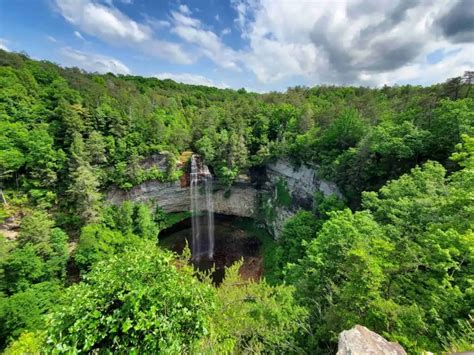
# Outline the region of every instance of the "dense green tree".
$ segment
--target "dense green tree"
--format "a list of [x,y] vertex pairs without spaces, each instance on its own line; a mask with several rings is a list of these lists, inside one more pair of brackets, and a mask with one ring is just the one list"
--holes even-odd
[[154,221],[152,213],[149,207],[143,204],[138,204],[135,208],[135,234],[143,238],[152,240],[157,237],[159,231]]
[[[472,340],[473,258],[473,107],[472,72],[429,87],[407,85],[378,88],[319,86],[289,88],[286,92],[256,93],[182,84],[167,80],[126,75],[87,73],[77,68],[63,68],[49,62],[31,60],[27,55],[0,50],[0,186],[9,204],[1,201],[0,222],[23,218],[18,238],[0,238],[0,306],[2,346],[10,340],[9,352],[39,351],[44,344],[44,314],[51,312],[55,285],[63,283],[68,255],[66,230],[73,241],[80,233],[75,258],[83,275],[92,274],[65,294],[68,307],[55,314],[46,351],[80,351],[110,351],[227,352],[332,352],[338,332],[360,322],[414,352],[465,349]],[[114,186],[127,190],[148,180],[175,181],[188,171],[184,151],[200,153],[221,184],[229,188],[241,173],[250,173],[258,186],[264,180],[265,163],[282,158],[296,164],[317,167],[319,177],[336,183],[352,210],[344,210],[339,197],[315,195],[313,211],[301,211],[286,223],[273,263],[278,280],[294,285],[271,287],[266,283],[249,283],[236,278],[236,266],[218,290],[197,281],[182,261],[156,250],[153,241],[158,231],[182,217],[150,212],[148,206],[128,202],[120,206],[103,206],[104,192]],[[277,205],[292,209],[294,202],[283,180],[277,183]],[[148,166],[149,156],[167,151],[166,167]],[[301,333],[303,314],[302,305],[308,309],[309,333]],[[273,216],[276,207],[269,205],[266,217]],[[294,287],[298,305],[292,299]],[[155,322],[157,315],[167,322]],[[146,241],[146,254],[140,245]]]
[[62,280],[65,276],[65,268],[68,257],[67,242],[67,236],[60,228],[53,228],[54,223],[46,213],[37,211],[24,218],[20,227],[20,232],[16,246],[10,250],[2,266],[6,285],[4,287],[10,294],[27,289],[32,284],[43,281],[56,280]]
[[61,285],[53,282],[42,282],[34,285],[24,291],[16,293],[8,298],[0,299],[0,340],[3,345],[10,339],[15,339],[22,333],[26,331],[44,330],[46,324],[45,315],[53,310],[54,307],[58,305],[58,299],[62,291]]
[[306,324],[306,313],[304,309],[296,304],[293,297],[293,288],[281,285],[277,286],[270,286],[264,281],[257,283],[242,280],[239,274],[241,263],[237,263],[230,268],[226,270],[225,278],[217,290],[217,297],[216,306],[211,316],[211,332],[201,343],[200,350],[206,353],[259,353],[263,352],[276,353],[297,353],[303,350],[296,345],[295,340],[299,334],[303,334]]
[[[446,179],[445,170],[439,163],[428,162],[421,168],[415,168],[408,174],[388,183],[378,192],[364,193],[363,203],[364,211],[354,213],[348,210],[331,214],[316,237],[308,245],[306,254],[299,262],[292,266],[286,278],[288,282],[295,284],[301,301],[309,307],[313,335],[309,340],[309,346],[321,350],[333,343],[340,331],[361,323],[392,339],[400,342],[408,349],[413,351],[430,350],[439,351],[443,348],[438,336],[459,331],[454,319],[466,319],[472,310],[472,283],[465,281],[472,279],[474,262],[472,224],[474,217],[471,206],[467,201],[473,197],[472,169],[465,168]],[[471,153],[467,145],[464,152],[457,156],[463,166],[469,161]]]
[[55,314],[48,329],[47,344],[48,351],[100,351],[177,352],[190,351],[198,339],[209,331],[209,320],[206,315],[215,307],[215,297],[211,286],[199,282],[187,268],[176,269],[171,263],[173,256],[157,249],[152,245],[146,244],[99,264],[86,276],[84,281],[68,289],[64,297],[65,306]]
[[128,239],[136,240],[132,236],[126,237],[119,231],[110,229],[104,226],[97,224],[89,224],[82,228],[77,248],[75,254],[75,260],[78,266],[83,270],[87,270],[95,263],[101,260],[106,259],[113,255],[123,251],[127,244]]

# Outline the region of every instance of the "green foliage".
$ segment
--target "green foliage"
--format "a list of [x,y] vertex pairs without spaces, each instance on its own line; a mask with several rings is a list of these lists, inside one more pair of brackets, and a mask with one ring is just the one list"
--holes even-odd
[[281,178],[275,185],[276,202],[282,206],[288,207],[291,206],[292,200],[292,198],[285,181]]
[[58,228],[53,228],[54,223],[46,213],[37,211],[24,218],[21,224],[17,245],[7,255],[1,266],[2,266],[5,283],[4,287],[9,293],[13,293],[27,289],[32,284],[39,282],[65,278],[65,268],[68,257],[67,242],[67,236],[63,231]]
[[314,195],[313,206],[313,212],[317,218],[324,220],[329,217],[330,212],[345,209],[345,201],[340,197],[336,194],[332,194],[327,196],[318,190]]
[[120,231],[110,229],[104,226],[96,224],[89,224],[82,228],[80,237],[75,254],[75,261],[81,270],[87,270],[95,263],[101,260],[103,260],[124,250],[128,243],[132,244],[138,239],[133,235],[128,235],[128,238],[123,235]]
[[154,215],[148,206],[144,204],[133,204],[129,200],[118,206],[108,206],[103,212],[102,223],[88,224],[82,228],[75,255],[75,260],[80,269],[84,271],[89,270],[91,266],[99,261],[107,259],[124,251],[126,247],[137,244],[141,240],[154,240],[157,236],[160,229],[164,227],[161,223],[156,223]]
[[10,297],[0,300],[0,340],[3,345],[10,339],[15,339],[25,331],[33,331],[45,329],[45,315],[58,306],[58,298],[63,290],[57,283],[51,282],[42,282],[34,285],[24,291],[16,293]]
[[47,351],[113,351],[160,352],[177,353],[189,350],[198,339],[209,331],[209,321],[206,316],[215,306],[215,298],[213,294],[212,286],[203,284],[193,277],[187,268],[176,269],[171,263],[172,256],[157,249],[153,244],[145,243],[140,246],[129,250],[119,256],[114,256],[106,262],[98,263],[82,282],[69,288],[64,297],[65,306],[54,314],[48,329],[47,342]]
[[[322,173],[337,182],[348,197],[351,206],[358,206],[362,191],[379,189],[388,179],[397,177],[430,158],[442,161],[448,158],[463,133],[472,135],[473,117],[467,79],[455,78],[444,84],[425,88],[408,86],[378,89],[333,87],[291,88],[285,93],[258,94],[188,85],[142,77],[89,74],[73,69],[64,69],[47,62],[38,62],[21,55],[2,51],[0,55],[2,78],[0,84],[0,170],[8,185],[15,185],[20,180],[25,190],[44,189],[62,192],[66,183],[71,205],[81,211],[79,224],[94,222],[98,214],[98,188],[113,185],[128,189],[147,180],[176,181],[181,173],[172,166],[164,171],[142,168],[140,160],[159,151],[167,151],[173,156],[190,149],[200,153],[225,185],[230,185],[243,170],[266,163],[272,158],[286,156],[298,163],[310,162],[320,164]],[[83,140],[82,164],[71,164],[78,137]],[[69,161],[69,169],[65,169],[65,161]]]
[[226,270],[225,278],[217,290],[217,305],[211,315],[212,329],[211,334],[201,342],[200,350],[206,353],[259,353],[263,352],[280,353],[297,352],[302,351],[294,345],[297,334],[303,331],[305,326],[305,312],[303,308],[295,304],[292,294],[294,289],[286,286],[270,286],[264,281],[257,283],[243,281],[239,275],[240,262]]
[[276,255],[277,269],[284,274],[287,263],[293,263],[298,261],[305,253],[307,243],[316,237],[316,233],[320,228],[321,222],[310,212],[301,210],[295,215],[287,220],[282,231],[278,241],[278,247],[276,251],[277,257]]
[[5,355],[10,355],[33,354],[38,354],[42,351],[45,339],[43,338],[45,337],[44,332],[26,332],[21,334],[19,338],[8,345],[4,352]]
[[[8,352],[42,351],[195,352],[323,352],[332,351],[338,332],[359,322],[404,345],[411,352],[467,349],[472,341],[471,315],[473,294],[474,186],[473,142],[474,122],[471,82],[460,77],[429,87],[396,86],[378,89],[320,86],[311,88],[295,87],[281,93],[260,94],[189,85],[143,77],[90,74],[0,50],[0,188],[6,192],[9,206],[0,208],[0,220],[24,215],[18,239],[10,242],[0,235],[0,348],[10,341]],[[278,247],[272,253],[275,278],[294,285],[299,306],[292,299],[293,287],[271,287],[265,283],[241,283],[233,267],[222,287],[216,290],[192,277],[189,267],[156,249],[152,241],[161,229],[183,217],[151,212],[147,205],[127,203],[114,207],[103,205],[103,192],[113,185],[126,190],[149,180],[176,181],[183,173],[175,159],[185,150],[199,152],[223,185],[230,187],[239,174],[278,158],[318,165],[320,176],[336,183],[353,211],[343,210],[344,204],[338,197],[315,195],[313,212],[300,212],[286,224]],[[70,288],[65,295],[65,306],[53,316],[47,345],[43,345],[44,315],[52,311],[63,281],[68,257],[67,234],[80,235],[75,258],[82,271],[92,270],[84,281]],[[293,200],[283,181],[278,181],[273,198],[262,194],[264,220],[274,222],[279,207],[289,207]],[[147,166],[147,157],[167,152],[166,167]],[[309,333],[302,334],[304,312],[300,307],[307,307],[310,326]],[[26,213],[26,205],[36,212]]]
[[[330,217],[317,235],[307,246],[306,255],[290,268],[285,280],[296,286],[298,298],[310,308],[310,323],[314,334],[306,345],[313,349],[324,349],[334,343],[339,332],[356,324],[363,324],[391,339],[399,342],[407,349],[414,352],[425,350],[441,351],[443,346],[440,340],[451,334],[462,334],[456,320],[467,319],[472,309],[472,280],[474,262],[472,224],[474,217],[471,200],[474,192],[473,169],[465,168],[453,174],[448,180],[445,176],[445,170],[439,163],[429,162],[422,167],[413,169],[410,173],[388,183],[378,192],[368,192],[363,194],[363,211],[354,213],[348,210],[328,213]],[[472,151],[467,150],[456,155],[462,162],[469,161]]]
[[471,351],[474,347],[474,331],[473,320],[472,315],[469,320],[460,321],[459,319],[457,322],[457,329],[450,331],[441,339],[444,346],[444,350],[448,353],[458,353]]

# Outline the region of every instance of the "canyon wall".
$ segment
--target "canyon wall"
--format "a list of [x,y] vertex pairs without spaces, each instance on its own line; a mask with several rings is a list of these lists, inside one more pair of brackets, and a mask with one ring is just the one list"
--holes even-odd
[[[182,187],[180,181],[172,182],[168,182],[149,181],[134,187],[127,191],[116,188],[112,188],[107,195],[107,200],[114,204],[119,204],[126,200],[137,202],[151,202],[153,206],[159,206],[166,212],[181,212],[190,210],[190,191],[189,186]],[[219,214],[240,216],[241,217],[255,217],[258,204],[258,194],[256,189],[249,184],[247,185],[238,185],[232,186],[228,192],[217,186],[213,193],[214,205],[214,212]],[[202,197],[202,204],[205,205],[205,197],[203,193]]]
[[[216,183],[213,193],[215,213],[235,216],[255,218],[259,215],[264,221],[270,233],[277,239],[280,234],[286,220],[292,216],[300,209],[312,210],[315,191],[319,191],[326,195],[336,194],[341,195],[335,184],[324,180],[318,177],[318,167],[303,166],[297,167],[291,164],[288,160],[281,159],[268,165],[258,173],[257,179],[264,183],[259,184],[250,181],[248,177],[237,182],[228,190]],[[169,182],[149,181],[136,186],[129,190],[111,188],[107,194],[107,200],[114,204],[119,204],[126,200],[137,202],[150,202],[155,206],[159,206],[166,212],[181,212],[190,210],[190,192],[188,180],[185,175],[181,181]],[[166,160],[161,154],[156,154],[144,161],[148,168],[152,165],[163,171],[166,169]],[[205,204],[203,193],[201,203]]]
[[[287,160],[280,159],[266,166],[267,181],[266,186],[267,193],[262,195],[262,203],[264,211],[274,208],[274,212],[266,213],[266,225],[272,235],[277,239],[282,230],[286,220],[295,214],[300,209],[312,210],[313,206],[314,194],[319,190],[325,197],[334,194],[343,197],[334,183],[321,179],[318,175],[318,167],[304,165],[297,167],[292,164]],[[288,196],[280,196],[283,194]]]

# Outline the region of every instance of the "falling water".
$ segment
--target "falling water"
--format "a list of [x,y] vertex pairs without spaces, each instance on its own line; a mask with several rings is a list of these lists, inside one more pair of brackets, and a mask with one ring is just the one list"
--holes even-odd
[[[213,190],[212,181],[212,175],[209,171],[208,167],[204,165],[201,159],[198,155],[192,155],[191,160],[190,188],[191,196],[192,226],[192,238],[193,242],[192,249],[193,259],[198,260],[205,254],[209,259],[213,259],[214,247],[214,214],[212,190]],[[204,186],[205,200],[205,214],[201,208],[202,202],[201,194],[199,190],[201,182]],[[202,224],[204,218],[206,219],[207,225]],[[207,232],[207,239],[205,235]]]

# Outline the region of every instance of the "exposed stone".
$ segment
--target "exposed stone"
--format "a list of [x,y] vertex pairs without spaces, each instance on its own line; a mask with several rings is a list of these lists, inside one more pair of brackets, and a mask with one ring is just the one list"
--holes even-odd
[[398,343],[390,342],[388,341],[378,334],[360,325],[356,325],[352,329],[341,332],[339,336],[338,349],[337,355],[406,355],[405,351]]
[[250,185],[245,186],[232,186],[229,192],[225,193],[224,190],[217,190],[213,195],[214,211],[219,214],[232,215],[243,217],[255,217],[258,204],[257,190]]
[[[304,166],[296,167],[285,159],[280,159],[257,172],[260,183],[255,183],[255,176],[252,177],[253,185],[248,175],[240,175],[232,187],[225,194],[223,188],[219,188],[218,183],[214,193],[214,207],[215,213],[245,217],[256,217],[259,199],[264,198],[259,202],[273,210],[271,218],[267,218],[266,223],[269,231],[275,238],[279,236],[287,219],[294,215],[300,209],[312,209],[314,193],[319,190],[325,195],[337,194],[341,195],[335,184],[318,178],[318,166]],[[181,212],[190,210],[189,174],[183,174],[180,180],[175,182],[169,182],[149,181],[136,186],[127,191],[116,188],[111,189],[108,193],[107,200],[115,204],[119,204],[126,200],[137,202],[145,202],[150,201],[154,206],[158,205],[166,212]],[[168,154],[154,154],[140,163],[143,168],[150,168],[154,166],[163,171],[166,169]],[[276,185],[282,180],[291,196],[291,205],[278,204],[276,193]]]
[[15,215],[5,219],[4,223],[0,224],[0,234],[4,236],[7,240],[15,240],[17,237],[19,233],[21,217],[20,215]]
[[[267,188],[273,195],[271,204],[274,206],[276,212],[273,219],[267,221],[267,226],[270,233],[276,238],[278,238],[287,219],[293,216],[300,209],[311,209],[313,206],[314,193],[319,190],[326,196],[333,194],[343,197],[334,183],[324,180],[318,177],[318,166],[313,167],[304,165],[297,167],[291,164],[291,162],[285,159],[280,159],[268,165],[266,171],[270,185]],[[292,202],[291,206],[277,206],[274,186],[281,181],[284,182],[292,198]]]
[[139,162],[140,167],[144,169],[150,169],[154,167],[161,171],[165,171],[167,167],[167,161],[169,157],[169,154],[165,152],[161,153],[156,153],[151,155],[144,159]]
[[287,219],[295,215],[296,211],[285,207],[274,205],[275,217],[272,219],[266,221],[267,230],[277,239],[278,239],[283,229],[285,223]]
[[[190,211],[190,189],[186,186],[182,187],[181,182],[168,182],[148,181],[132,188],[131,190],[127,191],[116,188],[111,189],[107,196],[107,200],[114,204],[119,204],[126,200],[130,200],[134,202],[150,202],[155,206],[159,206],[166,212],[175,212]],[[257,205],[257,190],[249,184],[247,185],[240,184],[232,187],[226,194],[223,189],[216,189],[213,194],[214,212],[219,214],[232,215],[244,217],[254,217]],[[202,196],[204,205],[204,194]]]
[[319,190],[325,195],[337,194],[338,196],[342,196],[334,183],[322,179],[318,177],[318,166],[313,167],[304,165],[297,167],[293,165],[286,159],[280,159],[275,162],[268,165],[267,168],[267,176],[272,183],[277,183],[279,179],[284,179],[293,198],[297,200],[308,200],[312,201],[314,193]]

